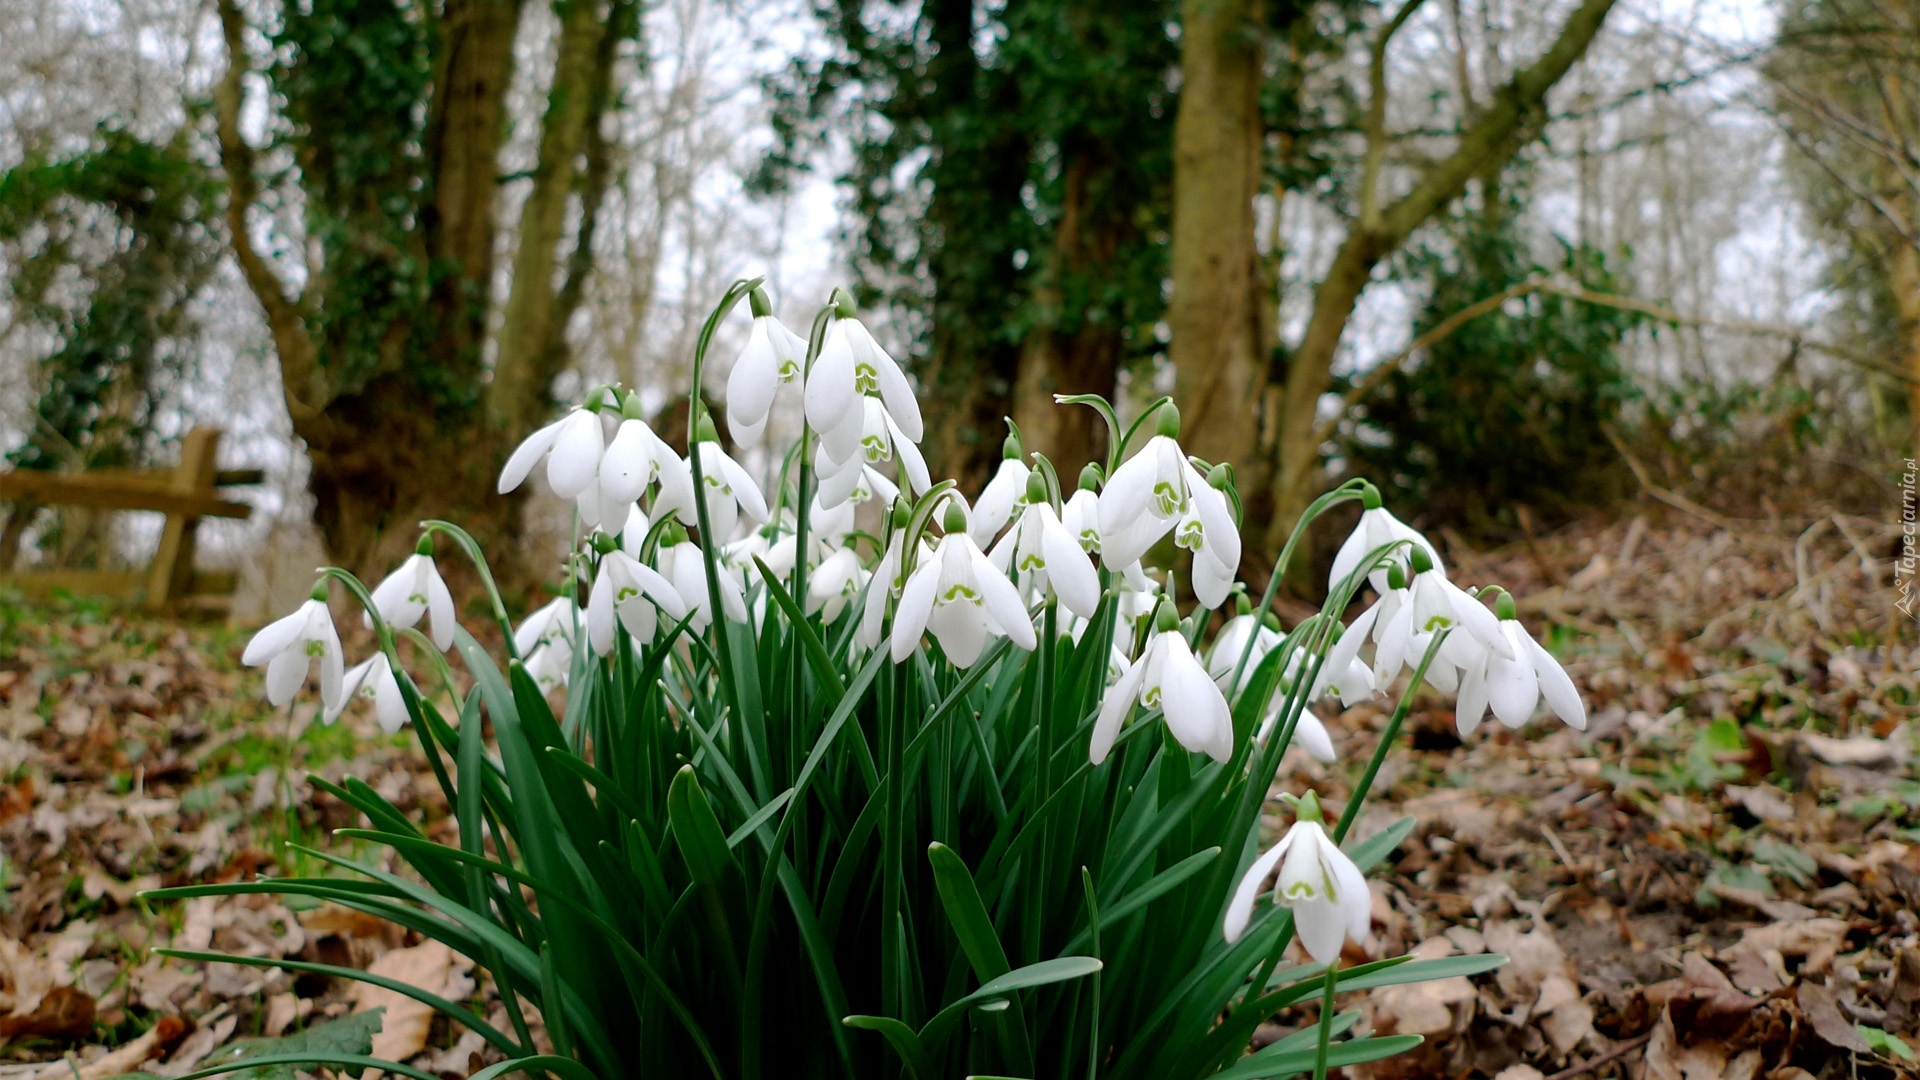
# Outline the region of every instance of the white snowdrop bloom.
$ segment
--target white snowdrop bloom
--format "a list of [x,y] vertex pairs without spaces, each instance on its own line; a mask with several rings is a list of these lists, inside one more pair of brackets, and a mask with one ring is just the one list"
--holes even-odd
[[753,318],[748,341],[729,374],[727,389],[728,423],[736,441],[743,446],[757,446],[763,435],[772,406],[780,390],[796,383],[802,373],[808,343],[773,316],[770,302],[762,289],[756,287],[748,297]]
[[898,486],[873,466],[857,457],[842,465],[830,465],[822,454],[816,454],[817,461],[829,465],[832,471],[815,470],[819,483],[816,495],[820,505],[835,507],[848,503],[859,506],[877,497],[889,505],[899,494]]
[[1370,929],[1371,895],[1362,872],[1324,831],[1316,799],[1310,794],[1298,803],[1296,822],[1279,844],[1256,859],[1242,879],[1226,911],[1223,930],[1227,942],[1237,941],[1249,925],[1255,902],[1272,880],[1275,901],[1291,910],[1297,935],[1315,962],[1330,965],[1337,961],[1346,940],[1365,941]]
[[[857,428],[844,427],[823,434],[816,460],[816,471],[823,477],[836,476],[860,463],[875,465],[898,458],[899,473],[903,481],[917,496],[932,487],[931,477],[922,454],[877,397],[869,395],[862,398],[862,405],[850,415],[858,416],[860,422]],[[854,437],[851,443],[845,442],[845,434],[851,430]]]
[[1029,478],[1034,471],[1021,460],[1021,450],[1017,440],[1009,436],[1002,460],[974,503],[968,532],[979,547],[988,548],[1006,525],[1028,500]]
[[[1037,473],[1029,473],[1025,505],[1016,521],[989,553],[990,560],[1002,573],[1015,572],[1023,594],[1056,595],[1067,610],[1079,618],[1092,619],[1101,598],[1099,577],[1086,553],[1067,530],[1046,497],[1044,482]],[[977,538],[977,530],[969,533]]]
[[[424,538],[415,552],[371,591],[371,599],[383,622],[396,630],[410,628],[418,624],[423,616],[430,616],[431,641],[443,652],[452,647],[457,624],[453,599],[432,558],[430,538]],[[371,616],[362,616],[366,626],[372,626]]]
[[[831,322],[820,352],[807,375],[804,396],[805,415],[810,425],[824,436],[831,431],[841,430],[861,397],[878,394],[886,410],[908,440],[918,444],[924,434],[920,411],[912,387],[897,364],[842,304],[842,314]],[[845,455],[836,455],[836,460],[844,460]]]
[[867,585],[870,575],[861,565],[857,555],[851,548],[841,548],[828,556],[807,579],[807,605],[809,613],[824,613],[825,622],[830,623],[837,619],[847,606]]
[[578,616],[573,599],[562,595],[550,601],[527,616],[514,631],[515,652],[525,659],[541,647],[558,642],[568,644],[570,652]]
[[1462,632],[1450,633],[1442,646],[1443,654],[1458,668],[1474,654],[1473,644],[1488,649],[1505,659],[1516,659],[1517,655],[1499,627],[1498,620],[1485,605],[1449,581],[1423,550],[1416,549],[1411,559],[1415,573],[1410,581],[1407,609],[1414,633],[1432,633],[1444,628]]
[[1156,610],[1162,586],[1148,575],[1138,560],[1119,568],[1112,579],[1116,590],[1118,615],[1122,622],[1130,623],[1150,615]]
[[845,546],[856,529],[856,506],[850,500],[831,507],[823,505],[816,494],[809,507],[809,565],[817,562],[825,552]]
[[948,530],[929,557],[922,559],[901,590],[893,625],[891,652],[894,663],[904,662],[918,646],[923,632],[931,633],[955,667],[968,668],[979,658],[989,637],[1004,636],[1026,651],[1036,648],[1037,637],[1018,590],[967,535],[965,511],[950,502],[946,515]]
[[691,487],[690,473],[684,476],[684,483],[679,482],[687,469],[685,462],[640,418],[637,400],[630,395],[630,405],[624,410],[631,414],[621,421],[600,462],[598,477],[603,504],[629,504],[641,499],[650,484],[659,478],[664,489]]
[[267,698],[276,708],[289,703],[305,681],[314,660],[318,658],[321,697],[324,707],[333,709],[343,701],[344,662],[340,641],[326,602],[326,587],[322,582],[300,608],[263,628],[250,641],[242,656],[245,666],[264,667]]
[[1102,546],[1098,522],[1098,495],[1093,489],[1082,485],[1064,504],[1061,514],[1062,523],[1086,552],[1099,554]]
[[[1208,656],[1208,673],[1223,690],[1236,692],[1244,687],[1247,680],[1266,655],[1284,639],[1279,632],[1250,613],[1242,613],[1228,620],[1217,634]],[[1248,659],[1240,673],[1239,686],[1229,686],[1244,653]],[[1246,652],[1249,639],[1254,643],[1251,653]]]
[[583,406],[533,432],[515,450],[503,467],[497,486],[499,494],[507,494],[518,488],[544,458],[547,462],[549,482],[556,494],[565,499],[575,498],[596,475],[604,446],[605,428],[597,412]]
[[636,644],[644,645],[652,643],[658,624],[656,606],[675,622],[689,614],[689,602],[667,578],[619,548],[607,545],[609,549],[602,553],[596,577],[590,592],[586,616],[589,645],[597,655],[606,656],[613,650],[617,637],[615,630],[616,622],[625,627]]
[[[1322,763],[1333,763],[1339,759],[1330,734],[1323,722],[1310,708],[1301,708],[1296,721],[1291,744],[1305,750],[1313,759]],[[1276,728],[1286,699],[1277,693],[1270,702],[1262,723],[1256,734],[1256,742],[1263,746]]]
[[[656,559],[660,573],[687,605],[676,619],[692,611],[691,629],[703,632],[711,623],[713,616],[704,560],[699,545],[681,535],[674,543],[663,540]],[[750,618],[740,580],[733,572],[717,565],[715,577],[724,617],[735,622],[747,622]]]
[[[1335,588],[1359,567],[1366,557],[1383,546],[1403,541],[1422,549],[1434,567],[1444,575],[1444,566],[1435,547],[1420,532],[1405,524],[1381,505],[1378,491],[1369,485],[1362,491],[1363,511],[1355,527],[1337,551],[1329,576],[1329,589]],[[1387,569],[1383,566],[1370,571],[1369,580],[1377,592],[1384,593],[1388,590]],[[1405,548],[1395,558],[1403,564],[1408,560]]]
[[1173,438],[1178,429],[1178,414],[1169,406],[1163,406],[1160,432],[1137,454],[1118,467],[1098,499],[1101,557],[1111,568],[1138,561],[1161,537],[1178,526],[1176,544],[1212,559],[1212,565],[1200,572],[1195,583],[1196,598],[1211,608],[1223,600],[1241,556],[1240,538],[1227,498],[1200,474]]
[[1092,734],[1089,759],[1096,767],[1105,761],[1118,737],[1123,722],[1136,703],[1147,709],[1159,708],[1174,738],[1190,752],[1206,753],[1220,763],[1229,760],[1233,750],[1231,713],[1222,692],[1190,649],[1178,626],[1178,619],[1170,602],[1162,602],[1157,612],[1155,630],[1139,658],[1106,690]]
[[[889,530],[886,548],[870,575],[870,582],[859,626],[856,632],[856,641],[862,649],[871,650],[879,646],[884,628],[885,609],[888,600],[900,597],[906,582],[902,554],[909,511],[904,504],[896,503],[892,515],[892,526]],[[919,542],[914,565],[922,568],[932,560],[934,548],[923,537]]]
[[356,698],[372,703],[378,724],[386,734],[395,734],[408,724],[409,718],[401,691],[385,652],[376,652],[369,659],[346,670],[343,677],[343,695],[340,701],[323,709],[323,723],[334,723],[350,702]]
[[539,645],[524,658],[524,668],[543,692],[548,692],[568,684],[574,649],[568,639],[557,639]]
[[1571,727],[1585,731],[1587,720],[1585,706],[1574,684],[1558,661],[1528,633],[1518,620],[1512,598],[1503,592],[1497,602],[1500,629],[1515,653],[1515,659],[1504,659],[1490,650],[1483,651],[1475,665],[1462,669],[1456,704],[1456,725],[1463,738],[1475,731],[1489,709],[1508,728],[1520,728],[1531,718],[1542,697],[1551,711]]
[[[702,439],[697,444],[709,524],[716,544],[722,544],[734,535],[742,515],[755,524],[766,522],[769,515],[764,496],[750,474],[723,450],[717,441],[707,437],[712,431],[711,422],[702,417]],[[664,486],[652,509],[656,517],[669,512],[675,513],[684,525],[698,526],[698,510],[693,501],[691,484],[683,491],[669,492]]]

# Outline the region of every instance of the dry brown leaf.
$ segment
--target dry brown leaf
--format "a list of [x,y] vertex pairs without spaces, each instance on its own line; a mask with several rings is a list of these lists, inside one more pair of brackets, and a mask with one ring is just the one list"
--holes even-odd
[[1803,982],[1797,990],[1797,1000],[1803,1015],[1815,1032],[1822,1040],[1835,1047],[1860,1053],[1870,1052],[1870,1048],[1865,1039],[1842,1014],[1838,1003],[1831,991],[1817,984]]
[[1507,1067],[1497,1074],[1493,1080],[1545,1080],[1544,1074],[1538,1069],[1526,1064],[1519,1064]]
[[1909,755],[1903,726],[1885,739],[1866,734],[1843,739],[1808,733],[1801,734],[1796,737],[1814,756],[1829,765],[1848,765],[1869,768],[1898,768]]
[[1787,922],[1779,922],[1745,930],[1739,943],[1763,955],[1767,949],[1775,949],[1784,956],[1804,956],[1803,971],[1810,973],[1824,971],[1843,946],[1849,927],[1847,921],[1824,917]]
[[1783,791],[1768,784],[1763,784],[1751,787],[1729,785],[1724,789],[1727,800],[1744,808],[1755,817],[1762,820],[1791,821],[1796,817],[1795,810]]
[[[1457,977],[1385,987],[1373,991],[1370,998],[1374,1025],[1378,1030],[1402,1034],[1432,1035],[1449,1030],[1453,1023],[1453,1005],[1474,999],[1475,989],[1465,977]],[[1442,937],[1427,940],[1410,951],[1419,960],[1441,959],[1453,953],[1453,943]]]
[[1738,988],[1750,994],[1767,994],[1782,988],[1783,983],[1766,958],[1750,946],[1742,944],[1729,951],[1724,957],[1730,968],[1730,980]]
[[228,1014],[227,1006],[222,1005],[200,1019],[199,1025],[173,1052],[165,1063],[153,1066],[148,1071],[163,1077],[180,1076],[192,1071],[210,1054],[223,1045],[235,1030],[238,1018]]
[[[408,996],[372,984],[356,983],[353,990],[354,1013],[384,1007],[381,1031],[374,1036],[372,1056],[403,1062],[425,1048],[434,1013],[431,1007]],[[445,944],[433,940],[417,946],[390,951],[374,961],[368,968],[369,973],[384,976],[439,996],[463,997],[459,983],[470,985],[465,973],[471,961],[452,952]]]

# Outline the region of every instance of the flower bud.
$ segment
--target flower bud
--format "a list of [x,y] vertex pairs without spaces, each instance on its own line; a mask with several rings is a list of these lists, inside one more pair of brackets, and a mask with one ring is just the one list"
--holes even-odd
[[[1024,448],[1017,429],[1013,429],[1003,442],[1002,453],[1003,460],[1019,460],[1024,457]],[[1012,421],[1008,420],[1009,427],[1012,428]]]
[[1422,545],[1416,544],[1410,546],[1409,557],[1415,575],[1430,572],[1433,568],[1432,557]]
[[596,530],[591,539],[590,543],[596,553],[603,556],[610,554],[618,547],[616,538],[604,532]]
[[896,498],[891,511],[892,526],[896,529],[904,529],[911,520],[911,505],[903,498]]
[[1517,620],[1517,605],[1512,595],[1502,588],[1497,594],[1495,602],[1495,610],[1497,618],[1504,621]]
[[1233,475],[1231,466],[1222,462],[1211,467],[1206,476],[1208,485],[1218,491],[1225,492],[1232,486]]
[[1041,470],[1035,469],[1029,473],[1025,490],[1025,500],[1030,505],[1036,505],[1048,501],[1048,493],[1045,478]]
[[831,294],[830,303],[837,318],[848,319],[858,318],[858,309],[852,294],[842,287],[836,287]]
[[1156,430],[1157,434],[1165,437],[1177,439],[1180,433],[1181,418],[1177,406],[1169,401],[1160,408],[1156,422]]
[[695,442],[718,442],[717,430],[713,422],[709,411],[702,409],[700,417],[695,430]]
[[758,318],[769,316],[773,314],[773,310],[770,299],[762,286],[755,286],[749,293],[750,310],[753,317]]
[[1171,600],[1163,598],[1160,602],[1155,613],[1154,628],[1156,633],[1172,632],[1179,627],[1179,618],[1176,610]]
[[415,550],[415,555],[426,556],[431,556],[433,553],[433,542],[431,534],[429,533],[422,536],[416,545]]
[[1289,794],[1283,794],[1279,797],[1293,809],[1297,821],[1306,821],[1323,824],[1325,819],[1316,793],[1310,789],[1304,795],[1296,796]]
[[323,577],[316,582],[309,595],[311,600],[322,602],[327,602],[329,592],[327,579]]
[[1363,481],[1359,492],[1364,510],[1379,510],[1383,504],[1379,489],[1369,482]]
[[967,527],[966,514],[958,504],[949,502],[945,509],[942,521],[944,531],[949,534],[966,532]]
[[620,412],[623,420],[645,420],[644,412],[637,391],[629,391],[622,397]]
[[1077,486],[1079,490],[1097,491],[1104,479],[1103,471],[1098,463],[1088,462],[1080,472],[1078,479]]

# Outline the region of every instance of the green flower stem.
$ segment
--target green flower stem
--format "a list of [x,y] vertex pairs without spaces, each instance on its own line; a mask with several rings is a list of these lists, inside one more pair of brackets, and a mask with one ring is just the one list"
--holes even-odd
[[[1356,478],[1322,495],[1311,504],[1294,527],[1275,564],[1260,602],[1251,613],[1257,620],[1263,620],[1270,611],[1280,583],[1284,579],[1295,549],[1313,521],[1329,509],[1340,503],[1360,498],[1363,481]],[[1230,686],[1237,686],[1251,657],[1257,638],[1256,634],[1249,636],[1234,670]]]
[[[422,522],[422,528],[429,533],[441,533],[452,539],[474,565],[489,599],[494,616],[502,632],[505,652],[512,661],[520,659],[514,641],[514,629],[487,561],[478,543],[466,530],[450,522],[435,519]],[[373,616],[378,621],[378,613]]]
[[1337,988],[1338,967],[1337,958],[1335,963],[1328,965],[1324,978],[1324,991],[1319,1022],[1314,1073],[1314,1080],[1326,1080],[1334,1015],[1334,1007]]
[[1444,627],[1435,633],[1374,752],[1350,796],[1332,835],[1336,844],[1342,843],[1357,817],[1360,809],[1409,711],[1414,698],[1422,684],[1429,666],[1437,654],[1449,630]]

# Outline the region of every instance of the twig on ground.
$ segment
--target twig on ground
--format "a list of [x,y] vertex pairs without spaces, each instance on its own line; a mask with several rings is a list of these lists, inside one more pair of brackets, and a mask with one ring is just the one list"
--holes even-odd
[[1621,1043],[1610,1050],[1584,1063],[1572,1066],[1549,1076],[1545,1080],[1566,1080],[1583,1075],[1619,1059],[1648,1043],[1653,1036],[1650,1032]]

